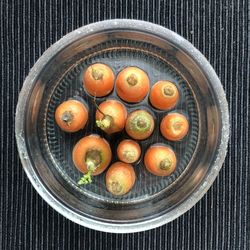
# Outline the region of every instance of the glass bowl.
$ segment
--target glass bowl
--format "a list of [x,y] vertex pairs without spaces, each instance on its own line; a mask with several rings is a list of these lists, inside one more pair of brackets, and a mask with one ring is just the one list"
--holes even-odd
[[[19,97],[16,113],[16,136],[18,148],[23,167],[32,184],[41,196],[56,210],[69,219],[81,225],[101,231],[120,233],[136,232],[151,229],[171,221],[184,213],[194,205],[206,192],[212,184],[218,173],[225,158],[229,134],[228,106],[222,86],[216,74],[204,56],[186,40],[172,31],[157,25],[143,21],[119,19],[100,22],[82,27],[66,35],[47,50],[34,65],[26,79]],[[106,138],[112,146],[113,156],[113,161],[117,160],[115,155],[117,144],[124,138],[128,138],[125,132],[109,136],[105,134],[94,125],[95,106],[91,103],[93,98],[85,92],[82,82],[82,76],[85,69],[94,62],[102,62],[111,66],[116,75],[122,69],[127,66],[137,66],[147,72],[152,86],[157,81],[163,79],[173,81],[177,86],[180,93],[180,100],[174,109],[167,111],[160,111],[155,109],[149,104],[148,95],[142,102],[135,104],[124,103],[129,112],[141,108],[148,110],[154,117],[156,124],[156,128],[152,136],[148,139],[140,142],[142,149],[142,157],[134,166],[137,178],[135,186],[128,194],[120,197],[112,196],[105,188],[105,173],[95,177],[93,183],[81,187],[76,183],[82,175],[74,166],[71,155],[72,149],[78,140],[86,135],[94,133]],[[70,98],[75,98],[85,102],[89,109],[89,121],[84,129],[76,133],[71,134],[61,131],[54,122],[54,114],[56,107],[62,102]],[[178,160],[177,169],[171,176],[165,177],[154,176],[147,171],[143,164],[143,156],[146,149],[154,143],[165,143],[174,149]],[[181,142],[171,142],[163,138],[159,130],[159,125],[163,116],[172,111],[182,112],[189,118],[190,128],[188,135]],[[108,97],[96,99],[98,104],[107,98],[118,99],[115,89]]]

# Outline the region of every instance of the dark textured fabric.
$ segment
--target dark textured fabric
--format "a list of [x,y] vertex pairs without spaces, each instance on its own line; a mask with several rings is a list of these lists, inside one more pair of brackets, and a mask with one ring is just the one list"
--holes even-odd
[[[250,249],[249,238],[250,233],[249,202],[250,198],[249,157],[249,101],[250,97],[249,84],[249,64],[248,29],[249,25],[248,12],[250,4],[248,0],[160,0],[156,1],[152,0],[84,0],[50,0],[0,0],[0,107],[1,154],[0,163],[0,249]],[[188,212],[171,223],[156,229],[140,233],[120,235],[97,232],[77,225],[61,216],[44,202],[32,187],[21,166],[16,147],[14,132],[14,115],[19,92],[25,77],[39,56],[53,43],[67,33],[78,27],[93,22],[111,18],[130,18],[147,20],[165,26],[185,37],[199,49],[209,60],[219,76],[225,89],[229,104],[231,120],[231,136],[227,158],[217,179],[206,195]]]

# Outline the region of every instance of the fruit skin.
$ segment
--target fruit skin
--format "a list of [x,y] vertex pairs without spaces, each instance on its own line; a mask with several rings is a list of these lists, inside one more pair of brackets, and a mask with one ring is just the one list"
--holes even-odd
[[187,134],[189,130],[189,123],[187,119],[183,114],[177,113],[170,113],[164,117],[161,122],[160,126],[160,130],[163,136],[167,139],[173,141],[178,141],[183,139]]
[[151,114],[144,110],[136,110],[129,114],[129,115],[126,122],[125,128],[128,135],[134,139],[141,140],[143,140],[147,138],[153,133],[155,124],[154,125],[154,120]]
[[113,194],[118,196],[123,195],[127,193],[131,190],[134,185],[136,178],[135,172],[133,167],[129,164],[121,162],[117,162],[113,164],[112,164],[108,170],[106,174],[106,186],[109,192]]
[[72,154],[73,161],[75,165],[78,170],[85,174],[89,171],[88,167],[85,161],[87,152],[91,151],[89,150],[95,151],[95,150],[100,152],[100,154],[101,162],[93,172],[92,175],[98,175],[100,174],[107,168],[111,161],[112,154],[111,149],[109,143],[98,135],[93,134],[88,136],[87,136],[78,141],[76,145],[74,146]]
[[74,132],[79,131],[79,130],[84,128],[88,120],[88,110],[85,105],[81,102],[76,100],[71,100],[71,99],[62,103],[56,108],[55,115],[55,119],[57,124],[63,131],[68,132]]
[[141,150],[140,145],[136,142],[132,140],[128,139],[124,139],[126,140],[121,141],[118,146],[117,149],[117,155],[120,161],[127,163],[133,163],[139,160],[141,154]]
[[111,68],[108,66],[104,64],[100,63],[96,63],[94,64],[89,66],[85,72],[83,76],[83,84],[85,88],[89,94],[95,97],[102,97],[107,95],[113,90],[114,86],[115,76]]
[[153,144],[155,145],[150,146],[146,152],[144,158],[144,164],[147,170],[151,173],[157,176],[168,176],[172,174],[175,170],[176,168],[177,160],[174,152],[172,149],[165,145]]
[[128,67],[124,69],[118,74],[116,81],[116,91],[118,96],[125,101],[131,103],[135,102],[139,102],[143,100],[147,94],[150,88],[150,81],[148,76],[144,71],[139,68],[135,67]]
[[116,100],[109,99],[101,103],[98,108],[96,112],[96,120],[97,126],[101,128],[103,130],[108,134],[119,132],[124,129],[125,124],[127,117],[127,111],[125,106],[120,102]]
[[179,92],[177,88],[174,83],[167,81],[159,81],[155,83],[151,89],[149,97],[151,104],[156,108],[160,110],[168,110],[174,107],[177,103],[179,99]]

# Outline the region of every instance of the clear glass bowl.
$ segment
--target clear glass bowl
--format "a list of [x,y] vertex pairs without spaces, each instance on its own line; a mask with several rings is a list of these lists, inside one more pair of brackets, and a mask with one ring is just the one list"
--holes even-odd
[[[16,136],[19,153],[24,168],[32,184],[43,198],[55,209],[66,217],[79,224],[98,230],[118,233],[142,231],[159,226],[176,218],[192,207],[206,192],[216,177],[225,158],[229,132],[228,108],[224,92],[216,74],[203,55],[186,40],[175,33],[160,26],[147,22],[131,20],[109,20],[82,27],[68,34],[52,46],[44,53],[31,70],[25,81],[19,97],[16,113]],[[125,131],[109,137],[94,126],[94,118],[95,110],[92,104],[92,99],[85,91],[82,84],[82,75],[87,66],[95,62],[102,62],[110,65],[116,74],[126,66],[138,66],[147,72],[152,84],[161,79],[171,80],[176,83],[181,95],[180,101],[174,109],[167,112],[154,109],[149,105],[148,96],[139,104],[125,104],[129,112],[139,108],[147,109],[153,115],[156,122],[156,128],[152,136],[147,140],[140,142],[143,153],[152,143],[166,143],[175,150],[178,160],[177,170],[170,177],[157,177],[150,174],[143,165],[143,158],[134,165],[138,180],[130,193],[121,197],[115,197],[106,191],[104,179],[105,173],[94,178],[94,182],[85,186],[78,186],[77,182],[82,174],[74,167],[71,156],[72,148],[79,139],[88,134],[97,133],[106,138],[111,143],[114,157],[112,161],[116,161],[115,150],[120,140],[127,137]],[[89,109],[90,119],[85,129],[73,134],[64,133],[55,125],[54,116],[55,109],[60,103],[69,98],[78,98],[85,102]],[[186,114],[190,123],[190,130],[188,136],[180,142],[174,142],[166,141],[159,132],[159,123],[165,114],[173,111],[178,111]],[[119,99],[114,89],[109,98]],[[107,98],[99,98],[97,102],[101,102]]]

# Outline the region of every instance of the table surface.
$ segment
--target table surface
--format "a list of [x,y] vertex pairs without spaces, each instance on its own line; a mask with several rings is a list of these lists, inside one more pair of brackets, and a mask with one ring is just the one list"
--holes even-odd
[[[248,9],[250,4],[249,0],[145,0],[127,1],[117,0],[65,0],[34,0],[0,0],[0,6],[0,110],[1,151],[0,162],[0,249],[250,249],[249,238],[250,233],[249,218],[250,187],[249,168],[249,105],[250,95],[249,86],[250,78],[249,73],[250,65],[248,41],[249,33]],[[22,84],[30,69],[35,62],[48,47],[67,33],[81,26],[97,21],[112,18],[129,18],[146,20],[166,27],[185,37],[205,55],[215,69],[224,87],[229,104],[231,121],[231,135],[227,157],[218,177],[206,195],[187,213],[170,223],[154,230],[139,233],[119,235],[99,232],[82,227],[70,221],[59,214],[44,202],[31,185],[22,168],[17,152],[14,133],[15,108]]]

